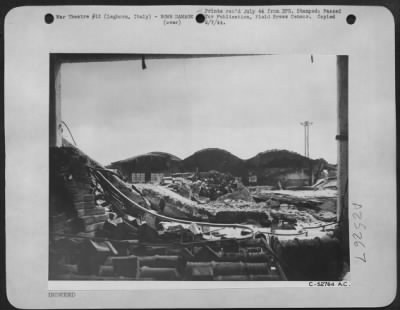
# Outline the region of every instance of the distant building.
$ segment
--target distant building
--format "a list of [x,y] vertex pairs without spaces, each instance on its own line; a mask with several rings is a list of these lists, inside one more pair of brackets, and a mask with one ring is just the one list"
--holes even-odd
[[269,186],[278,187],[282,186],[284,188],[292,186],[304,186],[311,185],[311,178],[310,169],[302,168],[264,168],[257,170],[253,170],[249,172],[249,185],[265,185]]
[[295,172],[290,172],[281,176],[281,180],[282,184],[286,187],[293,186],[307,186],[311,185],[310,178],[310,174],[306,173],[304,169],[302,169]]
[[161,182],[163,179],[165,175],[164,173],[151,173],[150,176],[150,182],[155,183],[161,183]]
[[175,156],[168,153],[160,152],[154,152],[132,157],[112,163],[108,168],[116,169],[126,180],[134,183],[147,182],[159,182],[163,180],[167,177],[181,177],[186,178],[207,177],[211,171],[216,171],[230,175],[241,180],[244,185],[259,185],[277,187],[305,186],[314,184],[317,180],[321,178],[323,170],[327,170],[329,178],[336,173],[336,165],[329,164],[323,159],[311,159],[296,153],[285,150],[272,150],[260,153],[249,159],[243,160],[224,150],[213,148],[209,148],[196,152],[183,160]]
[[250,175],[249,178],[249,184],[252,185],[256,185],[257,183],[257,176],[255,175]]
[[129,181],[133,183],[144,183],[146,180],[145,173],[131,173],[131,177]]
[[136,156],[112,163],[107,168],[117,169],[122,176],[132,183],[155,182],[161,181],[164,177],[181,171],[181,159],[171,154],[160,152],[153,152],[137,156]]

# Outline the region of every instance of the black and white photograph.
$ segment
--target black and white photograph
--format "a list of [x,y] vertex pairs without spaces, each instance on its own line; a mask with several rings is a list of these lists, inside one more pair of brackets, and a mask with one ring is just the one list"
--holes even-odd
[[49,280],[128,281],[350,281],[348,199],[348,94],[348,67],[352,57],[345,55],[291,54],[61,54],[50,54],[49,159]]
[[284,5],[91,5],[19,6],[9,10],[4,19],[5,223],[6,298],[14,308],[28,309],[285,308],[384,307],[392,303],[397,291],[397,224],[395,36],[394,11],[382,6],[306,4]]

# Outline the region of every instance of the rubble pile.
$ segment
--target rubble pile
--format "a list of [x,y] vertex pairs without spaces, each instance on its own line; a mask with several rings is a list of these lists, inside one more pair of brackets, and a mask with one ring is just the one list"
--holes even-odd
[[108,214],[106,214],[106,209],[101,205],[96,203],[96,191],[94,194],[91,180],[87,174],[79,176],[75,175],[71,176],[71,179],[66,181],[66,187],[67,191],[72,198],[74,207],[77,213],[78,223],[80,223],[82,228],[84,232],[92,232],[97,230],[102,227],[105,220],[108,219]]
[[192,183],[182,178],[178,179],[180,180],[174,179],[174,183],[168,184],[166,187],[176,193],[185,198],[192,199],[193,194],[191,186]]
[[97,190],[94,182],[88,170],[88,160],[72,148],[53,148],[51,156],[53,158],[50,178],[51,188],[50,192],[54,194],[50,198],[50,231],[60,233],[80,233],[81,235],[94,236],[96,231],[101,228],[104,222],[108,217],[107,210],[104,206],[104,202],[97,198],[102,198],[101,192]]
[[277,200],[284,203],[291,202],[299,204],[306,204],[310,207],[320,204],[330,199],[335,199],[337,196],[337,190],[331,189],[322,189],[314,188],[309,190],[267,190],[259,189],[252,192],[253,198],[257,201],[265,201],[271,199]]
[[[323,250],[338,256],[335,238],[320,239],[329,235],[324,228],[336,223],[336,190],[323,188],[302,191],[250,190],[230,175],[214,171],[189,179],[182,178],[180,183],[165,185],[146,183],[132,184],[125,182],[111,171],[104,168],[75,147],[65,142],[65,147],[51,149],[50,202],[50,257],[49,272],[51,280],[218,280],[226,281],[243,280],[286,280],[282,267],[289,270],[290,279],[299,279],[310,276],[314,272],[309,262],[314,261],[304,253],[304,249],[310,247],[317,252]],[[318,264],[319,268],[324,268],[333,263],[322,254],[317,255],[325,261]],[[295,272],[291,269],[295,264],[293,253],[299,257],[302,267]],[[285,238],[275,238],[283,234]],[[291,243],[287,240],[298,240]]]
[[54,263],[50,265],[50,280],[57,280],[179,280],[202,281],[206,280],[229,281],[252,280],[273,281],[286,280],[286,277],[277,259],[263,237],[258,239],[237,241],[233,240],[222,240],[212,243],[184,243],[172,245],[148,245],[135,240],[127,242],[119,241],[104,241],[87,239],[83,240],[75,239],[60,239],[53,241],[52,252],[58,252],[58,257],[49,260]]
[[280,190],[281,191],[273,190],[266,190],[252,193],[254,200],[260,202],[265,202],[274,207],[280,206],[280,210],[273,212],[276,215],[280,215],[289,217],[293,216],[294,217],[302,216],[306,212],[317,220],[325,222],[331,222],[336,220],[336,199],[337,191],[330,189],[314,189],[312,190],[302,191]]
[[153,207],[153,209],[168,216],[184,219],[200,220],[208,221],[210,214],[203,206],[165,187],[159,185],[147,183],[134,184],[135,186],[150,202]]
[[199,195],[203,197],[206,197],[213,201],[222,196],[228,193],[230,193],[236,190],[235,178],[231,174],[227,173],[218,172],[218,171],[213,170],[206,173],[202,173],[199,175],[199,179],[202,183],[200,188]]

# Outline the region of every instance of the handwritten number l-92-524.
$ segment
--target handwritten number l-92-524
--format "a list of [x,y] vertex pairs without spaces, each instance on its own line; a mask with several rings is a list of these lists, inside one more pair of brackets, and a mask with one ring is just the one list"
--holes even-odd
[[362,205],[354,203],[352,204],[356,211],[352,213],[352,217],[354,220],[354,227],[356,231],[352,234],[353,241],[353,245],[356,247],[363,248],[361,256],[355,256],[356,259],[358,259],[363,262],[366,263],[366,255],[365,250],[366,246],[364,242],[363,241],[363,235],[361,231],[361,229],[365,231],[367,227],[362,222],[361,224],[362,216],[362,210],[361,212]]
[[364,242],[363,241],[363,235],[361,231],[362,230],[366,230],[367,228],[361,221],[363,217],[362,210],[361,211],[362,205],[355,203],[352,204],[355,210],[351,215],[354,221],[354,225],[355,231],[352,235],[353,239],[353,244],[354,246],[360,248],[362,252],[360,256],[356,256],[353,258],[356,258],[365,263],[367,262],[366,254],[365,253],[365,249],[366,247]]

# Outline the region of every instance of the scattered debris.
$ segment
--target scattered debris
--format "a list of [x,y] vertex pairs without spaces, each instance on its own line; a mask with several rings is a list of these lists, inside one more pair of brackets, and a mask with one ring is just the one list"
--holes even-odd
[[[52,182],[50,202],[50,280],[178,280],[261,281],[286,280],[286,269],[290,280],[308,276],[314,269],[308,265],[319,257],[323,260],[318,262],[315,268],[335,267],[328,275],[331,279],[336,276],[337,266],[320,251],[326,250],[337,258],[338,250],[335,239],[328,236],[327,230],[334,227],[336,219],[336,190],[328,183],[320,182],[316,187],[291,190],[272,190],[266,187],[249,189],[229,174],[213,171],[202,173],[175,176],[171,182],[130,184],[124,181],[112,171],[104,168],[74,146],[68,144],[64,147],[51,150]],[[292,255],[296,250],[302,263],[298,274],[291,269],[294,263]],[[306,254],[308,248],[317,256]]]

